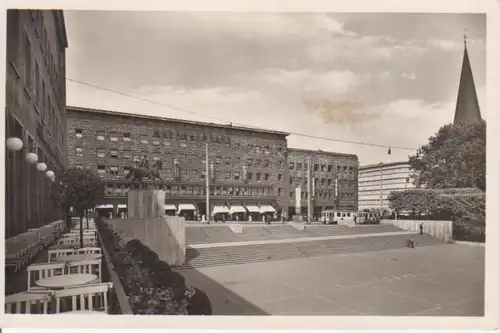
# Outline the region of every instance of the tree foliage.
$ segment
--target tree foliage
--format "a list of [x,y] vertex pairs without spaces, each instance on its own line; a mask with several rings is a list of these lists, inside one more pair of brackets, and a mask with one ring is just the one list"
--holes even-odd
[[428,188],[457,188],[476,187],[485,190],[486,160],[486,121],[479,121],[474,123],[449,124],[442,126],[436,134],[429,138],[429,142],[425,145],[421,147],[421,152],[409,157],[409,162],[420,184],[424,184]]
[[448,189],[442,190],[420,189],[412,189],[407,191],[397,192],[392,192],[388,198],[391,208],[398,212],[409,211],[414,215],[425,214],[428,218],[439,219],[450,219],[458,223],[465,224],[485,224],[485,196],[483,192],[476,189]]
[[73,207],[78,216],[83,217],[85,210],[94,208],[104,197],[104,186],[99,176],[91,170],[82,170],[71,168],[62,172],[57,181],[53,183],[52,193],[51,194],[54,201],[60,206],[66,209],[70,207]]

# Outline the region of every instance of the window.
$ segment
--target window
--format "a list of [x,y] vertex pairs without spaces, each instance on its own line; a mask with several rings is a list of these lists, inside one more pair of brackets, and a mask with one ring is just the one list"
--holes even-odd
[[126,175],[130,173],[131,169],[131,167],[123,167],[123,173]]
[[294,194],[294,192],[289,192],[289,197],[292,198],[293,198]]
[[322,163],[321,167],[321,171],[324,172],[326,171],[326,165],[323,165]]
[[239,157],[236,157],[235,160],[235,165],[236,165],[240,164],[241,160]]
[[256,167],[260,167],[261,163],[261,160],[260,159],[256,159],[255,161],[255,165]]
[[187,147],[187,143],[183,142],[180,142],[179,145],[181,148],[186,148]]
[[321,184],[322,186],[325,185],[325,181],[326,181],[323,177],[321,180]]
[[128,149],[124,149],[123,151],[123,155],[122,157],[126,159],[132,158],[131,157],[131,151]]
[[144,136],[142,136],[140,140],[141,143],[144,144],[148,144],[148,138]]
[[152,160],[155,161],[159,161],[160,159],[161,158],[157,156],[153,156]]
[[101,158],[105,157],[105,149],[101,148],[98,148],[97,151],[97,157],[101,157]]
[[248,180],[252,180],[253,176],[253,173],[252,172],[248,172],[247,174],[247,178]]
[[76,156],[83,156],[83,149],[81,147],[77,147],[75,148],[76,154]]
[[96,132],[97,140],[105,140],[105,132],[103,131],[98,131]]
[[297,163],[297,170],[302,170],[302,163]]
[[83,170],[83,165],[79,164],[77,164],[76,167],[77,170]]
[[116,132],[111,132],[110,135],[110,141],[115,142],[119,141],[118,140],[118,137]]
[[290,185],[293,184],[293,177],[290,177],[289,179],[289,183]]
[[216,165],[217,164],[221,164],[221,157],[217,156],[215,160]]
[[256,180],[259,181],[261,180],[261,173],[256,173]]
[[230,157],[226,157],[225,159],[224,157],[224,164],[227,165],[231,165],[231,159]]
[[283,189],[282,188],[278,188],[278,196],[283,196]]
[[253,159],[252,158],[248,158],[247,160],[247,164],[248,166],[252,166],[253,162]]
[[76,129],[75,130],[75,136],[78,138],[82,138],[83,136],[83,130],[78,128]]
[[230,180],[231,178],[231,172],[225,172],[225,178],[226,180]]
[[328,172],[332,172],[333,166],[332,165],[328,165]]
[[261,152],[261,147],[260,146],[256,146],[255,145],[254,150],[256,154],[260,154]]
[[264,167],[269,167],[270,165],[270,161],[268,160],[264,160]]
[[131,137],[130,133],[123,133],[123,141],[131,141]]
[[264,146],[264,150],[263,148],[265,154],[268,155],[270,154],[270,147],[268,146]]
[[172,145],[171,141],[164,141],[164,146],[171,146]]
[[240,172],[234,172],[234,180],[240,180]]
[[332,179],[328,179],[328,185],[329,187],[332,183]]
[[98,171],[96,171],[100,174],[105,174],[106,172],[106,166],[104,165],[98,165],[97,167]]
[[180,173],[182,178],[185,179],[186,179],[188,175],[187,170],[183,169],[179,170],[181,171]]
[[289,162],[289,170],[293,170],[294,168],[294,162]]
[[205,176],[206,172],[204,171],[200,171],[200,177],[203,181],[205,178]]
[[110,152],[110,156],[113,158],[118,158],[118,150],[114,149],[111,149]]
[[118,175],[118,166],[110,166],[110,174],[116,176]]
[[269,173],[265,173],[265,180],[268,181],[269,179],[269,175],[270,177]]
[[318,164],[314,164],[314,171],[318,171],[319,169],[319,165]]
[[157,139],[153,139],[152,143],[154,144],[152,145],[159,145],[160,143],[161,142]]
[[282,174],[278,174],[277,177],[278,181],[282,180]]

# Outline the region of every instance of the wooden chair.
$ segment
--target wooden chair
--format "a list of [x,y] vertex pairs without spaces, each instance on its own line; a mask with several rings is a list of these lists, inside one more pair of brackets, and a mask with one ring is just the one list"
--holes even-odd
[[35,281],[42,279],[48,278],[52,276],[61,275],[66,273],[66,267],[65,263],[38,263],[36,264],[32,264],[27,267],[28,278],[27,283],[28,284],[27,289],[28,291],[37,290],[35,291],[44,290],[48,290],[38,286],[32,286],[30,282]]
[[102,254],[102,252],[101,248],[97,247],[85,247],[83,248],[75,249],[74,252],[79,255],[98,254]]
[[[56,303],[56,313],[59,313],[71,311],[101,311],[106,313],[108,312],[107,293],[110,288],[110,283],[105,283],[103,284],[98,284],[75,287],[55,291],[54,295]],[[70,298],[71,302],[61,302],[65,298]],[[102,300],[102,304],[100,304]]]
[[51,290],[46,292],[22,292],[5,296],[5,313],[12,314],[33,314],[48,314],[48,305],[51,299],[53,293]]
[[75,253],[76,255],[75,250],[71,249],[49,249],[48,252],[48,262],[51,262],[56,258],[60,256],[74,255]]
[[98,276],[97,280],[90,283],[102,282],[102,276],[101,271],[102,259],[93,259],[91,260],[73,261],[66,263],[70,274],[94,274]]
[[57,244],[60,245],[75,245],[79,244],[79,240],[78,237],[74,236],[76,237],[66,237],[58,239]]

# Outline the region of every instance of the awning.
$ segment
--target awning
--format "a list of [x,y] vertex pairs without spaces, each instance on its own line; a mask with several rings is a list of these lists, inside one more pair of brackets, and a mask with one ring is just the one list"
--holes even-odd
[[165,210],[177,210],[176,206],[173,204],[166,204],[165,206]]
[[249,212],[254,213],[260,213],[260,211],[259,207],[250,205],[247,205],[246,208]]
[[237,213],[246,213],[246,209],[242,206],[231,206],[229,214],[230,212],[230,214]]
[[219,213],[228,213],[230,212],[228,208],[225,206],[214,206],[212,213],[212,215]]
[[96,207],[96,209],[107,208],[113,208],[113,205],[109,204],[105,204],[107,205],[100,205]]
[[192,204],[179,204],[178,209],[179,212],[183,210],[196,210],[195,206]]
[[268,205],[264,205],[260,207],[260,213],[275,213],[276,211],[272,206]]
[[127,205],[125,204],[118,204],[118,209],[123,208],[127,208]]

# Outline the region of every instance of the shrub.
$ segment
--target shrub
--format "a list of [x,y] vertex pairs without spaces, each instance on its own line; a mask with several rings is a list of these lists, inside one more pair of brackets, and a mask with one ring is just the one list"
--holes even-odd
[[212,309],[210,301],[207,295],[201,290],[196,288],[191,287],[185,290],[185,297],[187,304],[187,310],[190,315],[212,315]]

